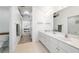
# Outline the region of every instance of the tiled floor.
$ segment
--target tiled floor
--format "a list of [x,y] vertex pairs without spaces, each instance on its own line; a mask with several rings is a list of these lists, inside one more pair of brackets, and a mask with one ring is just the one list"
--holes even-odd
[[16,52],[17,53],[48,53],[47,49],[39,42],[30,42],[26,43],[17,45]]

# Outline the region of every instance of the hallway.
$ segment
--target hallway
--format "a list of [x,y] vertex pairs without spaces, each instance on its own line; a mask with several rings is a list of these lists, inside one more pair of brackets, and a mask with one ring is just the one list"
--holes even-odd
[[22,35],[21,40],[20,38],[19,44],[21,44],[25,43],[32,42],[32,40],[30,36],[28,35]]
[[27,42],[29,43],[19,44],[18,43],[15,53],[48,53],[48,50],[39,42]]
[[47,49],[39,42],[32,42],[32,39],[30,34],[28,33],[24,33],[21,38],[16,48],[15,53],[48,53]]

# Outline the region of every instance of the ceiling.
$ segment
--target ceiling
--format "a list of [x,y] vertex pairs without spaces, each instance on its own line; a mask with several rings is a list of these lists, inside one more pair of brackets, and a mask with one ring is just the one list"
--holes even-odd
[[25,12],[28,12],[30,16],[32,12],[32,6],[20,6],[18,7],[20,11],[22,16],[29,15],[26,13],[25,15]]

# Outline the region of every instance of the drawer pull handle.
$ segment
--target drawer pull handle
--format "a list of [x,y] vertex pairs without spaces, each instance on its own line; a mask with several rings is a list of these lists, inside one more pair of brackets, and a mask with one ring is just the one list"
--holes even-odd
[[55,48],[59,51],[61,49],[57,48]]

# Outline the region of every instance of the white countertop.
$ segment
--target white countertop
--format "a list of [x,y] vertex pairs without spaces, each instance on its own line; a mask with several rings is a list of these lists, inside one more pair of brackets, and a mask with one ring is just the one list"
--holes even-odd
[[66,34],[61,33],[63,34],[59,33],[53,34],[53,32],[47,32],[41,31],[41,33],[43,33],[49,36],[57,39],[70,45],[74,47],[79,49],[79,38],[74,38],[70,37],[66,38],[65,35]]

